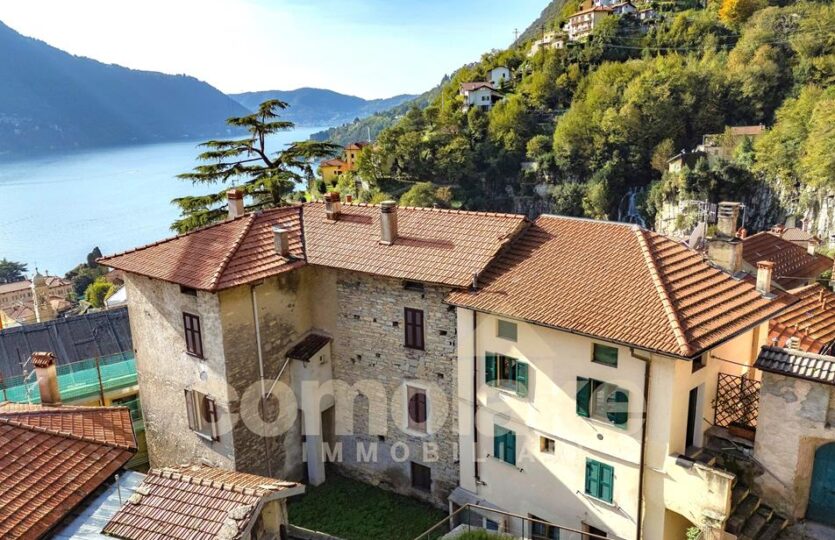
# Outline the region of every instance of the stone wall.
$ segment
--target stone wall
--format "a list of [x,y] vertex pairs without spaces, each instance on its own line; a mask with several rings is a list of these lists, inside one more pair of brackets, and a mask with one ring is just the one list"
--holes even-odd
[[[171,466],[189,462],[203,462],[225,467],[235,467],[235,462],[230,417],[230,397],[226,383],[226,360],[223,349],[220,311],[217,296],[199,291],[196,297],[181,293],[178,285],[129,274],[125,278],[128,289],[130,322],[135,350],[140,394],[151,467]],[[221,441],[208,441],[189,429],[184,392],[187,388],[195,390],[215,398],[220,419]],[[201,360],[186,354],[183,324],[183,311],[200,316],[204,355]]]
[[754,456],[767,471],[755,480],[757,489],[765,502],[784,514],[799,519],[804,517],[808,500],[815,451],[822,445],[835,440],[835,426],[831,423],[835,416],[835,387],[805,380],[768,373],[763,373],[761,396]]
[[[333,348],[333,378],[350,387],[361,389],[362,396],[353,401],[353,410],[340,404],[350,402],[349,390],[337,391],[337,440],[342,442],[342,462],[338,467],[344,472],[369,483],[444,506],[448,495],[458,484],[457,445],[457,410],[451,400],[457,383],[455,338],[456,328],[455,311],[442,303],[448,289],[427,286],[423,292],[404,289],[404,281],[344,271],[332,271],[336,281],[337,306]],[[405,383],[428,388],[429,435],[410,433],[405,427],[407,415]],[[424,310],[425,351],[408,349],[404,345],[404,307]],[[432,480],[431,494],[411,487],[411,460],[430,467]],[[376,459],[364,459],[358,451],[358,444],[366,451],[376,447]]]

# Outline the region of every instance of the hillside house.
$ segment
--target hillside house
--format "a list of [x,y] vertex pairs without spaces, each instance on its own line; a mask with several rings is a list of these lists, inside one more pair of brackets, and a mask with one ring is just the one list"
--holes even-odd
[[335,158],[323,161],[319,166],[319,172],[322,179],[331,184],[335,183],[339,176],[348,172],[356,169],[358,158],[362,150],[370,144],[366,142],[353,142],[345,147],[341,158]]
[[506,66],[500,66],[491,69],[488,73],[488,77],[487,77],[493,88],[502,88],[504,84],[509,84],[511,79],[511,72]]
[[[485,273],[480,274],[474,290],[453,292],[447,300],[458,309],[458,382],[461,486],[451,495],[452,510],[471,501],[516,515],[535,517],[558,525],[617,538],[682,539],[690,526],[700,527],[705,538],[720,538],[731,514],[733,474],[700,457],[715,410],[719,380],[741,381],[752,374],[752,364],[767,335],[767,321],[792,303],[789,297],[773,295],[767,282],[758,288],[707,264],[699,253],[637,226],[545,215],[536,220]],[[484,527],[532,538],[536,531],[519,530],[520,520],[485,512]]]
[[668,160],[668,172],[675,173],[680,173],[685,168],[694,169],[699,160],[706,158],[706,153],[699,151],[687,151],[683,150]]
[[492,84],[488,82],[470,82],[466,83],[461,83],[459,93],[463,98],[463,102],[462,110],[466,112],[472,108],[476,108],[485,112],[491,110],[494,104],[501,100],[503,96],[500,91],[495,90]]
[[636,7],[629,1],[623,1],[625,2],[620,2],[610,5],[609,7],[614,15],[622,15],[633,14],[638,11]]
[[765,133],[766,129],[764,125],[752,125],[750,126],[731,126],[726,128],[725,132],[716,134],[704,134],[702,145],[699,145],[698,149],[705,152],[711,161],[718,159],[729,160],[733,158],[735,148],[745,140],[753,141]]
[[[504,245],[517,235],[526,222],[523,216],[432,209],[398,208],[390,202],[379,206],[343,205],[335,193],[324,202],[248,214],[177,237],[103,259],[101,263],[124,270],[151,463],[154,468],[201,461],[244,472],[296,480],[305,475],[314,486],[325,480],[325,460],[354,477],[443,506],[458,483],[456,409],[450,405],[456,384],[455,312],[443,301],[449,291],[468,287]],[[296,404],[275,409],[276,395],[285,400],[289,389]]]
[[566,39],[563,33],[555,31],[550,31],[543,34],[542,38],[535,40],[532,44],[527,54],[528,58],[537,54],[540,50],[549,49],[553,49],[557,50],[564,49],[566,45]]
[[567,34],[570,42],[585,41],[593,32],[595,27],[599,22],[613,13],[612,8],[607,6],[595,6],[590,8],[579,11],[569,17],[563,28]]

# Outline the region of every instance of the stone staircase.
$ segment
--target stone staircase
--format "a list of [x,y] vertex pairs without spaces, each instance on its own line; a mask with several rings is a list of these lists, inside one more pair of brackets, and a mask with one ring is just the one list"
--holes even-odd
[[752,492],[749,485],[742,479],[737,471],[728,466],[732,461],[738,464],[749,457],[752,447],[749,441],[730,436],[724,430],[712,428],[708,434],[707,447],[688,449],[687,456],[705,465],[733,472],[736,476],[732,493],[731,515],[726,524],[726,532],[736,536],[740,540],[777,540],[789,524],[789,520],[778,514],[770,507],[764,504],[758,496]]

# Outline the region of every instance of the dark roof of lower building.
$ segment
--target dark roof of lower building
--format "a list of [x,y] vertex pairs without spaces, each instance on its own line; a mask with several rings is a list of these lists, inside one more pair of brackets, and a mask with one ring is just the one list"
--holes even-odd
[[137,450],[129,409],[122,407],[113,408],[95,407],[54,407],[0,403],[0,539],[36,539],[44,536],[131,459]]
[[51,352],[55,354],[58,366],[98,357],[102,358],[122,353],[133,353],[133,346],[127,308],[118,308],[110,310],[56,319],[51,321],[10,328],[0,331],[0,376],[7,378],[23,375],[23,363],[35,352]]
[[103,531],[107,535],[128,540],[143,540],[153,538],[159,540],[214,540],[218,538],[233,539],[240,538],[253,518],[257,515],[262,501],[286,497],[303,493],[304,486],[294,482],[289,482],[207,466],[194,465],[174,468],[154,469],[148,473],[143,483],[106,526]]
[[769,319],[796,300],[788,295],[765,297],[749,282],[736,279],[707,263],[702,255],[662,235],[629,224],[543,215],[503,252],[478,280],[479,286],[475,291],[453,291],[447,299],[451,304],[679,357],[691,358]]
[[311,333],[294,346],[290,350],[287,354],[287,358],[303,361],[309,361],[313,356],[330,342],[332,338],[319,334]]
[[820,254],[810,255],[805,248],[793,242],[785,240],[770,232],[762,232],[743,239],[743,259],[750,266],[756,268],[757,263],[761,261],[771,261],[775,263],[773,274],[773,281],[784,289],[790,289],[809,284],[814,281],[824,272],[833,267],[833,259]]
[[755,367],[764,371],[831,385],[835,385],[835,357],[817,354],[791,349],[776,347],[763,347],[755,363]]

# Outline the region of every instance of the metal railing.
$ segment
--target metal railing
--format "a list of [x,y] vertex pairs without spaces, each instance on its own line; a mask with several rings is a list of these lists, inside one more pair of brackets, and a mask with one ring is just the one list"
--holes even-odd
[[492,508],[467,503],[413,540],[489,540],[514,539],[537,540],[610,540],[612,537],[561,526],[530,516],[525,516]]

